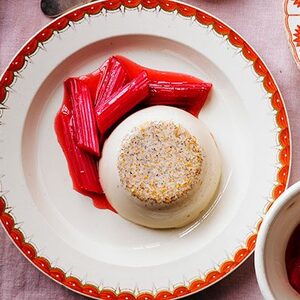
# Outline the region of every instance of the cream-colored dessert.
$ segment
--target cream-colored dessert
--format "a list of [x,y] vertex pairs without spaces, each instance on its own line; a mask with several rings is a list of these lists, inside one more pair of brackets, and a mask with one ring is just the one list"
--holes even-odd
[[111,134],[105,143],[100,162],[99,169],[102,187],[110,203],[121,216],[135,223],[152,228],[164,228],[181,227],[195,220],[213,201],[221,175],[221,165],[219,153],[213,138],[203,123],[189,113],[173,107],[161,106],[155,106],[137,112],[125,119]]

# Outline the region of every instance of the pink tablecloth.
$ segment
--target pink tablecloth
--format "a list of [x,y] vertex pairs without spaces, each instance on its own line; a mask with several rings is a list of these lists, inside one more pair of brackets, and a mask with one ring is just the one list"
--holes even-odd
[[[300,95],[300,74],[293,61],[289,51],[283,25],[282,0],[264,0],[189,0],[188,2],[196,5],[214,14],[232,26],[249,41],[263,58],[269,67],[281,89],[286,103],[291,125],[294,144],[292,174],[291,183],[295,182],[298,178],[296,170],[300,168],[300,156],[298,144],[300,133],[300,126],[297,109],[300,113],[299,103]],[[70,299],[84,299],[84,297],[75,294],[53,282],[33,267],[19,252],[10,241],[0,227],[0,299],[4,300],[19,299],[51,299],[55,300]],[[43,16],[39,8],[39,0],[0,0],[0,74],[18,49],[28,38],[50,20]],[[237,270],[222,281],[210,288],[190,298],[191,299],[262,299],[255,276],[252,256]]]

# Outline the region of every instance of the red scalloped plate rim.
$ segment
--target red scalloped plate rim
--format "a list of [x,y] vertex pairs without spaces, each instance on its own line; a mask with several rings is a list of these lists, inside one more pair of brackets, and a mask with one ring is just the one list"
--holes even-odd
[[[177,299],[191,295],[207,288],[223,279],[240,266],[254,251],[257,233],[263,220],[263,217],[258,220],[255,227],[245,242],[246,247],[241,247],[237,249],[233,255],[233,260],[226,260],[219,264],[219,269],[212,269],[206,272],[205,279],[195,278],[190,282],[188,286],[179,285],[172,291],[166,289],[160,290],[155,294],[150,291],[144,291],[135,296],[129,289],[127,290],[123,289],[120,293],[115,293],[113,288],[106,288],[99,290],[97,286],[87,283],[83,283],[77,278],[73,276],[67,276],[66,273],[57,266],[53,267],[46,258],[38,256],[35,246],[26,241],[21,230],[16,227],[14,218],[8,208],[6,198],[2,196],[0,198],[0,222],[2,226],[11,240],[19,250],[37,269],[59,284],[81,295],[96,299],[111,299],[130,300],[134,299],[138,300],[149,299]],[[272,94],[272,103],[273,109],[277,111],[276,123],[281,130],[278,134],[278,141],[282,147],[279,153],[279,157],[284,157],[281,162],[282,166],[277,173],[278,179],[278,183],[273,189],[272,201],[265,204],[264,215],[268,211],[272,204],[287,187],[290,178],[292,154],[292,147],[290,127],[285,104],[282,99],[282,96],[277,84],[263,60],[243,37],[224,22],[207,12],[195,6],[187,4],[181,1],[155,0],[138,0],[134,6],[127,7],[131,9],[141,4],[145,9],[145,2],[149,4],[154,3],[151,8],[159,7],[163,9],[161,5],[172,5],[176,8],[169,11],[177,11],[179,15],[190,18],[193,17],[201,24],[206,25],[212,25],[215,31],[223,36],[227,35],[229,40],[232,45],[241,49],[246,59],[253,61],[253,67],[258,76],[262,76],[255,68],[264,68],[264,89],[268,92]],[[103,9],[110,10],[104,6],[105,3],[116,5],[117,9],[122,5],[126,8],[126,2],[133,3],[130,0],[98,1],[83,5],[72,10],[66,13],[49,23],[27,40],[11,61],[0,77],[0,88],[5,89],[12,84],[5,85],[2,81],[12,65],[22,55],[25,62],[25,57],[35,52],[37,48],[29,54],[26,45],[34,41],[40,35],[47,30],[52,30],[51,34],[44,42],[50,39],[56,30],[51,29],[61,20],[63,24],[67,16],[69,20],[65,26],[57,31],[65,29],[71,21],[76,22],[83,19],[88,8],[101,6],[99,12],[95,12],[96,15]],[[61,272],[63,279],[59,280],[50,275],[51,271]],[[208,19],[208,23],[206,24],[197,19],[197,13],[201,14],[201,16]],[[0,104],[6,101],[9,97],[5,94],[1,100],[1,89],[0,92]],[[13,234],[18,233],[22,238],[22,240],[14,240]],[[248,56],[255,56],[255,59],[247,57],[243,50],[245,50]],[[21,69],[23,65],[12,74],[15,79],[15,73]],[[37,264],[37,261],[42,262],[42,266]],[[21,54],[27,50],[27,55]],[[275,94],[277,99],[273,104]],[[73,286],[68,284],[73,280]],[[218,25],[217,30],[213,25]],[[265,78],[270,81],[265,83]],[[239,45],[243,42],[243,48]],[[73,16],[75,20],[70,20]],[[258,66],[254,66],[257,61]],[[280,134],[285,133],[283,137]],[[8,226],[5,222],[9,222]]]
[[[299,56],[298,56],[296,47],[293,41],[293,35],[289,26],[288,21],[288,20],[290,16],[287,9],[289,0],[285,0],[283,3],[284,19],[285,30],[288,40],[289,47],[292,53],[292,55],[299,69],[300,67],[300,61]],[[300,14],[299,12],[299,16],[300,18]]]

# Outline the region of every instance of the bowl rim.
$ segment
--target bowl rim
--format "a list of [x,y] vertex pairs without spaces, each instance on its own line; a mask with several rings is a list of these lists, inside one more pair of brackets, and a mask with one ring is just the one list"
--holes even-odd
[[262,294],[265,299],[277,299],[271,288],[271,286],[267,276],[265,260],[265,250],[266,242],[268,238],[269,234],[268,233],[272,226],[275,220],[285,206],[297,196],[300,194],[300,181],[295,183],[282,193],[272,206],[265,216],[260,228],[257,239],[255,250],[254,260],[256,277],[258,282],[259,287]]

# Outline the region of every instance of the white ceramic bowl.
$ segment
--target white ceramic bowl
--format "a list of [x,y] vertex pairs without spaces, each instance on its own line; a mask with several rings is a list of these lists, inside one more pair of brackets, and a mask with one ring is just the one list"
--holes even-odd
[[265,299],[269,300],[276,299],[290,299],[288,300],[300,299],[300,295],[291,287],[288,281],[285,264],[285,252],[287,245],[289,239],[296,226],[300,223],[300,182],[297,182],[283,193],[275,202],[266,215],[259,232],[256,245],[255,254],[255,266],[256,274],[260,289]]

